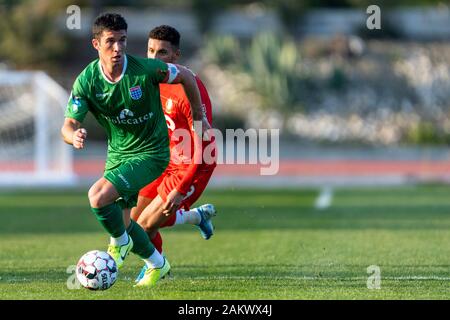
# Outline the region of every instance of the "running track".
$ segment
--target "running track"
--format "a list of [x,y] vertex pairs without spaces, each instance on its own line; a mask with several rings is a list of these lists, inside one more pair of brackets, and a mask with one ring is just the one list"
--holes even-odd
[[[262,165],[234,165],[222,164],[218,165],[211,181],[211,185],[216,186],[269,187],[286,187],[312,185],[346,185],[401,184],[419,182],[450,182],[450,160],[390,160],[282,160],[279,164],[279,169],[277,175],[261,175]],[[91,183],[102,175],[104,164],[104,159],[93,159],[85,160],[77,159],[74,163],[74,170],[81,183]],[[0,181],[2,173],[11,173],[16,170],[31,170],[31,163],[0,163]]]

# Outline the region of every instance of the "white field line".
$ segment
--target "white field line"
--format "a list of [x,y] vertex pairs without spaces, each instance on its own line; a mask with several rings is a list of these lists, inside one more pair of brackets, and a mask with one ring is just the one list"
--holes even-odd
[[[168,279],[192,280],[190,281],[203,280],[267,280],[265,279],[274,280],[297,280],[316,281],[323,280],[346,281],[365,281],[369,278],[364,276],[358,277],[333,277],[321,276],[323,277],[315,276],[243,276],[213,276],[185,277],[180,278],[173,275]],[[440,276],[429,276],[419,275],[417,276],[381,276],[381,280],[406,281],[427,281],[431,280],[442,281],[450,281],[450,277]],[[45,278],[26,278],[16,277],[7,278],[1,277],[0,283],[18,283],[40,281],[50,281],[55,282],[59,280]],[[119,277],[118,280],[127,281],[131,281],[135,278],[127,277]]]
[[324,187],[316,199],[315,204],[315,208],[319,210],[323,210],[328,208],[331,204],[333,199],[333,189],[330,187]]
[[[277,276],[273,277],[267,276],[252,276],[248,277],[242,276],[212,276],[210,277],[204,276],[202,277],[196,277],[191,279],[194,280],[252,280],[264,279],[293,280],[314,280],[312,281],[321,280],[340,280],[344,281],[346,280],[357,281],[362,280],[366,281],[368,277],[328,277],[324,276],[320,277],[316,276]],[[387,276],[385,277],[381,276],[381,280],[395,280],[401,281],[405,280],[409,281],[414,280],[431,280],[446,281],[450,281],[450,277],[434,276]]]

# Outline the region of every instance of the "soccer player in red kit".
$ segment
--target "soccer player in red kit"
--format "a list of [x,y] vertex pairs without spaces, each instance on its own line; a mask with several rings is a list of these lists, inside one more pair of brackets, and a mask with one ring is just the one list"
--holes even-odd
[[[191,207],[204,191],[216,166],[216,155],[215,144],[212,137],[203,141],[193,140],[198,136],[193,133],[193,119],[191,115],[189,103],[182,86],[160,84],[160,97],[169,131],[171,156],[168,167],[160,177],[140,191],[137,206],[131,211],[131,217],[141,225],[148,235],[157,250],[162,253],[162,239],[158,229],[179,224],[189,224],[198,225],[203,239],[209,239],[213,233],[211,218],[216,215],[216,210],[213,205],[207,204],[191,209]],[[159,59],[167,63],[175,63],[180,56],[179,42],[181,37],[176,29],[166,25],[162,25],[151,30],[149,36],[147,57]],[[203,105],[203,117],[212,125],[212,115],[211,104],[207,90],[197,75],[196,78]],[[147,215],[142,215],[143,210],[148,206],[152,208]],[[204,153],[208,157],[204,159]]]

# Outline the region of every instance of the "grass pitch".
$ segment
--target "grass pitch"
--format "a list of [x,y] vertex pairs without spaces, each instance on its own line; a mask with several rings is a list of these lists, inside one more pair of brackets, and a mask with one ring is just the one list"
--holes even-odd
[[[108,237],[89,210],[86,191],[2,192],[0,196],[0,299],[450,299],[450,188],[445,186],[421,186],[384,189],[339,189],[334,191],[333,200],[329,208],[322,210],[315,209],[314,204],[320,190],[216,190],[206,192],[198,203],[214,203],[219,211],[215,219],[216,233],[209,241],[203,240],[195,226],[181,226],[163,229],[164,250],[172,266],[172,279],[162,280],[156,288],[132,288],[133,281],[141,266],[141,261],[135,256],[129,256],[116,284],[111,289],[101,292],[94,292],[83,289],[68,289],[68,284],[74,284],[73,266],[82,254],[93,249],[106,250]],[[380,289],[368,289],[367,282],[372,283],[367,268],[372,265],[379,266],[381,273]]]

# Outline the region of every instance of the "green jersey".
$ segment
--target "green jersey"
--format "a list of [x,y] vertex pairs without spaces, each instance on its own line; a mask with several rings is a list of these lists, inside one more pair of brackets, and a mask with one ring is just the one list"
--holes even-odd
[[131,158],[142,155],[147,155],[160,157],[169,156],[169,143],[167,126],[160,100],[159,84],[170,78],[170,71],[167,64],[158,60],[134,57],[130,55],[125,55],[123,71],[119,80],[113,83],[107,79],[103,72],[99,58],[89,64],[77,78],[74,84],[65,114],[66,117],[82,122],[89,110],[105,130],[108,138],[108,160],[106,166],[106,170],[118,163]]

